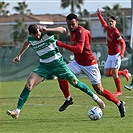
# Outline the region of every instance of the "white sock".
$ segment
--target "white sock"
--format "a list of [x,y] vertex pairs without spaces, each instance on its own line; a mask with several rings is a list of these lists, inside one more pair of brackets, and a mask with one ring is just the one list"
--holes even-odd
[[17,108],[16,111],[18,114],[19,114],[21,110]]
[[120,100],[117,104],[118,107],[121,103],[121,102]]
[[66,99],[66,101],[70,101],[71,96],[68,96]]
[[98,98],[98,97],[95,93],[94,96],[91,98],[96,101]]

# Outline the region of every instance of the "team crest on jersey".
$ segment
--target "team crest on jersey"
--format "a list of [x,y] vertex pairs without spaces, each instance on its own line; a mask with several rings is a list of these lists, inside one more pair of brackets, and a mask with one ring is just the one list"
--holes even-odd
[[92,70],[92,74],[96,76],[97,76],[97,71],[96,70]]

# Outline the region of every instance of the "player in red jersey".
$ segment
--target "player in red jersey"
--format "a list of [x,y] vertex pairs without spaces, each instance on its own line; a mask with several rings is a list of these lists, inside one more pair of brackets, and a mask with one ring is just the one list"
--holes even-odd
[[[116,95],[114,96],[122,95],[121,82],[119,76],[120,75],[122,75],[126,77],[127,81],[129,81],[129,78],[130,80],[129,74],[127,69],[119,71],[121,70],[119,70],[121,63],[121,59],[124,57],[124,53],[126,45],[123,38],[122,37],[119,31],[116,27],[116,21],[115,17],[111,16],[110,15],[109,21],[109,25],[107,25],[107,24],[103,18],[101,14],[101,12],[98,8],[97,13],[99,18],[102,25],[106,31],[107,33],[107,37],[108,53],[108,57],[105,64],[104,73],[105,76],[113,76],[113,77],[117,90],[114,95]],[[121,49],[120,47],[121,45]]]
[[[90,45],[91,41],[91,35],[90,31],[87,30],[78,24],[77,16],[74,14],[69,14],[66,18],[67,26],[70,32],[70,45],[64,43],[60,41],[57,42],[57,45],[60,47],[66,48],[67,49],[74,53],[75,60],[71,62],[67,65],[72,72],[76,75],[80,74],[80,73],[84,72],[90,80],[93,87],[96,92],[107,99],[107,100],[111,101],[117,105],[119,109],[122,118],[123,117],[125,116],[125,102],[123,101],[118,100],[111,92],[106,89],[102,87],[101,80],[101,75],[99,70],[97,61],[93,53],[92,52]],[[66,100],[63,105],[59,108],[59,111],[64,111],[67,107],[73,103],[70,94],[68,86],[68,82],[65,80],[58,79],[60,87],[66,99]]]

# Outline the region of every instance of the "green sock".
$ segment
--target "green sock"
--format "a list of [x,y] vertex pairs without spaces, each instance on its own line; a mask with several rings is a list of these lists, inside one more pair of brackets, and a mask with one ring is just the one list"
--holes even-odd
[[133,77],[132,80],[130,84],[130,86],[133,86]]
[[20,95],[17,106],[18,107],[16,108],[21,110],[24,104],[27,100],[30,92],[31,91],[26,88],[25,87]]
[[87,94],[92,97],[94,96],[94,94],[90,88],[85,84],[82,82],[78,81],[78,84],[74,87],[78,88]]

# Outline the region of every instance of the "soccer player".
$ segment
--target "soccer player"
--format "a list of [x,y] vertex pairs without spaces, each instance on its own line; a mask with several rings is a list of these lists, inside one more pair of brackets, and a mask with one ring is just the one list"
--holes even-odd
[[[102,87],[101,80],[101,75],[99,70],[97,61],[93,53],[92,52],[90,44],[91,42],[91,34],[89,30],[87,30],[78,24],[78,20],[77,15],[73,14],[69,14],[66,18],[67,26],[70,32],[70,45],[64,43],[60,41],[56,42],[59,47],[67,48],[65,49],[69,50],[74,53],[75,60],[74,60],[67,65],[72,72],[76,75],[80,74],[80,73],[84,72],[90,80],[93,87],[96,92],[107,99],[107,100],[111,101],[117,105],[120,112],[121,117],[124,117],[125,115],[125,102],[123,101],[118,100],[111,92],[106,89]],[[59,85],[66,99],[64,103],[59,109],[59,111],[64,111],[71,103],[71,98],[68,86],[68,82],[65,80],[58,79],[59,83]]]
[[128,87],[127,85],[123,86],[128,90],[132,90],[133,86],[133,78],[132,78],[131,82]]
[[114,94],[116,96],[122,95],[122,91],[120,78],[119,75],[124,75],[128,82],[130,78],[128,72],[128,70],[127,69],[123,70],[120,71],[119,69],[121,64],[121,60],[124,56],[125,47],[126,45],[123,38],[122,37],[119,31],[116,27],[116,20],[114,16],[110,16],[109,19],[109,25],[107,25],[107,24],[103,18],[101,14],[101,12],[98,8],[97,11],[97,13],[100,21],[104,29],[106,30],[107,34],[107,39],[108,53],[108,57],[105,64],[104,73],[105,76],[113,76],[113,77],[117,90]]
[[40,59],[40,62],[37,68],[33,70],[29,76],[24,88],[20,95],[19,100],[18,98],[17,108],[14,110],[13,111],[7,110],[7,114],[16,119],[17,119],[19,115],[22,108],[27,100],[32,89],[41,82],[48,78],[49,76],[54,75],[61,79],[66,79],[70,84],[79,89],[90,96],[101,108],[104,108],[105,106],[104,102],[95,94],[92,91],[87,85],[79,81],[76,77],[70,70],[66,65],[63,60],[62,56],[59,51],[57,46],[56,43],[57,42],[54,37],[54,34],[65,33],[66,31],[66,29],[62,27],[50,28],[49,29],[41,26],[38,26],[34,24],[33,24],[28,27],[29,34],[28,38],[24,41],[21,49],[18,54],[14,59],[13,61],[16,65],[19,62],[21,57],[31,44],[33,47]]

